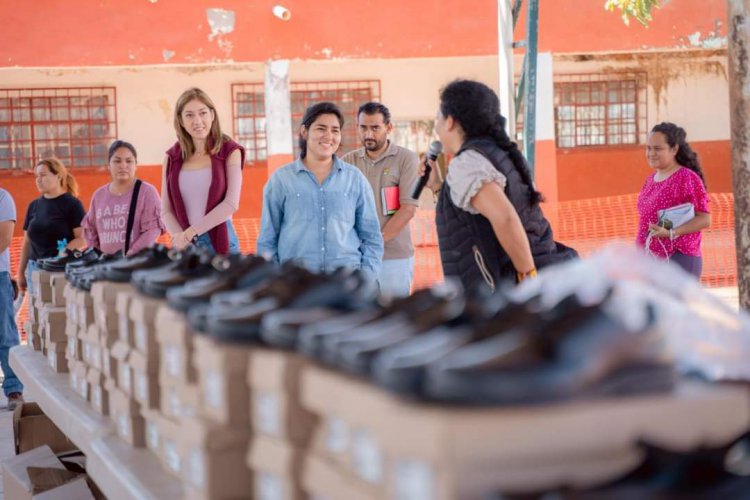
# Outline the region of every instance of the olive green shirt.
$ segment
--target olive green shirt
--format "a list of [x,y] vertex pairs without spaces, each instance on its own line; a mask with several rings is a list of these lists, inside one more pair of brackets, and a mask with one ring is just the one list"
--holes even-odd
[[[382,228],[392,216],[384,216],[382,198],[382,189],[386,187],[399,186],[399,199],[400,205],[409,205],[418,206],[420,201],[412,199],[411,195],[418,178],[418,156],[413,152],[389,142],[388,147],[378,159],[372,160],[367,155],[364,147],[352,151],[341,157],[342,160],[355,166],[365,175],[373,190],[378,217]],[[414,255],[414,249],[411,237],[410,224],[407,224],[401,232],[390,241],[385,242],[384,260],[409,258]]]

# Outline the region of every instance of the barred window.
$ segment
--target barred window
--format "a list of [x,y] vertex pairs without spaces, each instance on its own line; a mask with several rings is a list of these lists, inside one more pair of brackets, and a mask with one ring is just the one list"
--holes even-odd
[[108,145],[117,137],[116,92],[114,87],[77,87],[72,88],[16,89],[0,89],[0,169],[31,168],[38,159],[55,155],[71,168],[106,166]]
[[[359,147],[357,132],[357,111],[359,106],[369,101],[380,101],[380,82],[376,80],[357,81],[305,82],[294,82],[290,84],[291,116],[294,151],[295,158],[299,153],[297,137],[298,129],[307,107],[317,102],[330,101],[338,105],[344,116],[344,125],[339,155]],[[265,160],[267,156],[266,116],[264,98],[264,85],[259,83],[232,84],[233,108],[233,127],[234,139],[247,149],[246,161],[250,163]]]
[[620,73],[604,75],[590,74],[566,75],[557,76],[554,87],[556,136],[557,146],[563,148],[569,148],[581,146],[596,146],[637,144],[644,143],[647,129],[646,77],[645,73]]

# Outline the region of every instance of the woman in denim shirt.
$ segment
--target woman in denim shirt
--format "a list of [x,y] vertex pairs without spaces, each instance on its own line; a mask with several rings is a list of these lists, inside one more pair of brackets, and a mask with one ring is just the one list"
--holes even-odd
[[340,144],[344,116],[334,103],[323,102],[308,107],[299,131],[300,159],[275,171],[264,188],[260,236],[257,242],[257,252],[281,263],[294,260],[312,271],[329,272],[339,267],[359,269],[373,279],[379,274],[383,253],[383,240],[376,212],[372,189],[363,174],[354,166],[341,161],[335,154]]

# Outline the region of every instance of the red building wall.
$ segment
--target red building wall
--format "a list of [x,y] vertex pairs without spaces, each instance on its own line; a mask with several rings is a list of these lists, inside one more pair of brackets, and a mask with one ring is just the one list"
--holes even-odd
[[[44,2],[0,0],[5,44],[0,44],[0,66],[42,67],[73,66],[134,65],[263,61],[273,58],[326,59],[333,58],[392,58],[488,55],[497,53],[497,0],[411,0],[359,0],[355,2],[292,0],[189,0],[111,0],[96,2],[88,0],[48,0]],[[618,15],[604,10],[604,0],[543,0],[540,7],[540,51],[579,53],[648,50],[692,46],[688,36],[700,33],[698,44],[726,35],[726,0],[684,0],[667,2],[655,14],[653,23],[646,29],[634,21],[626,27]],[[223,34],[211,29],[206,10],[218,8],[234,14],[233,31]],[[282,21],[272,15],[272,6],[280,2],[292,12],[290,21]],[[518,33],[520,37],[524,22],[521,18]]]

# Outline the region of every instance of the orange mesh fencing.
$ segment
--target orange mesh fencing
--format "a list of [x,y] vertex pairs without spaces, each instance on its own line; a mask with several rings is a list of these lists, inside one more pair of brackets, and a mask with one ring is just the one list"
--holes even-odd
[[[562,202],[557,205],[559,219],[555,239],[575,248],[583,257],[613,241],[634,242],[637,230],[638,218],[636,207],[638,194],[626,195]],[[702,232],[703,272],[700,282],[709,287],[729,287],[736,286],[736,258],[734,224],[734,202],[732,193],[710,193],[709,197],[712,222],[710,228]]]
[[[634,242],[638,219],[636,208],[637,194],[617,196],[562,202],[553,207],[545,206],[557,210],[558,222],[555,235],[556,239],[576,249],[583,257],[613,241]],[[734,206],[733,195],[729,193],[713,193],[709,195],[712,220],[711,228],[703,232],[703,249],[704,267],[701,282],[709,287],[736,287],[736,257],[734,227]],[[419,209],[411,224],[411,230],[415,248],[414,289],[429,287],[444,280],[437,243],[434,210]],[[254,253],[260,228],[260,218],[246,218],[233,220],[242,253]],[[11,243],[11,269],[16,273],[22,238],[17,236]],[[25,305],[17,318],[20,327],[26,320],[27,314]],[[158,242],[168,243],[168,235],[163,235]]]

